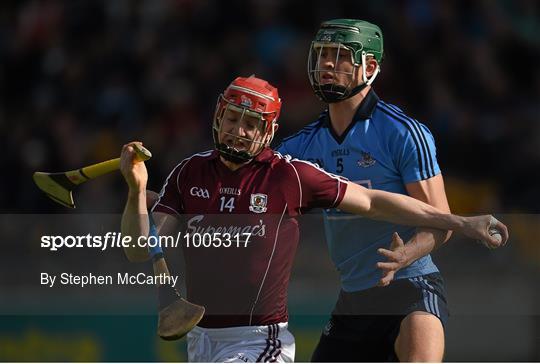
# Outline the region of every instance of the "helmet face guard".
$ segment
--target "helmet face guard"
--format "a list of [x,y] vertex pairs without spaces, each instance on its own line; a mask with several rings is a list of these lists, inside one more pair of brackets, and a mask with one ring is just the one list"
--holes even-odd
[[[347,98],[351,93],[358,69],[358,65],[354,63],[352,49],[340,43],[332,43],[312,42],[310,49],[308,60],[308,76],[311,84],[316,94],[326,102],[336,102]],[[346,71],[338,69],[339,63],[345,58],[353,65],[350,71]],[[326,53],[330,53],[332,67],[328,68],[324,66],[325,60],[327,58]],[[339,75],[344,75],[346,79],[345,83],[341,84],[336,81]],[[327,75],[331,76],[332,83],[325,79]]]
[[[231,162],[239,164],[247,162],[254,158],[266,147],[272,142],[277,125],[277,120],[280,111],[281,103],[277,93],[277,89],[263,80],[251,76],[247,78],[236,78],[218,99],[213,124],[213,134],[215,147],[223,158]],[[240,135],[239,131],[241,127],[246,135]],[[233,124],[225,126],[229,122],[228,118]]]
[[[383,45],[382,32],[376,25],[363,21],[351,19],[336,19],[323,23],[311,45],[308,60],[308,76],[312,87],[316,95],[323,101],[329,103],[341,101],[353,96],[372,83],[380,71],[380,64],[382,63]],[[378,63],[374,73],[368,78],[366,72],[366,57],[373,57]],[[335,51],[336,57],[332,61],[332,68],[325,67],[323,63],[323,52]],[[339,64],[344,60],[339,57],[340,53],[350,61],[353,67],[350,72],[339,71]],[[348,74],[346,83],[338,83],[337,74]],[[333,82],[324,81],[324,74],[332,74]],[[362,65],[362,80],[357,80],[358,68]]]

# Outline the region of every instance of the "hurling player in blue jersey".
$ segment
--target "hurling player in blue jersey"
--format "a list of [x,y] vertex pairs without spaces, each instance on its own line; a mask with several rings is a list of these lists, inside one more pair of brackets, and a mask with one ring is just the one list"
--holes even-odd
[[[311,45],[308,63],[309,79],[315,94],[329,106],[317,120],[284,141],[277,149],[280,153],[315,162],[329,172],[341,175],[368,188],[406,194],[448,212],[449,208],[445,192],[442,174],[437,162],[434,138],[426,126],[405,114],[399,107],[381,101],[371,86],[379,72],[383,54],[383,36],[379,26],[363,21],[348,19],[337,19],[323,23]],[[312,361],[442,361],[444,352],[444,328],[448,315],[445,291],[442,278],[429,253],[447,240],[452,232],[428,229],[416,229],[355,216],[336,210],[327,210],[324,215],[326,236],[330,254],[340,274],[342,288],[331,318],[312,357]]]

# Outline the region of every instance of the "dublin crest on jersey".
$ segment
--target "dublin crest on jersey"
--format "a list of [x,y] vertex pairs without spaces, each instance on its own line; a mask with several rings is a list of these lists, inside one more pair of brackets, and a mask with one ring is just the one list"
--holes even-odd
[[371,155],[369,152],[365,152],[361,151],[361,156],[363,157],[359,160],[357,162],[358,165],[365,168],[369,167],[375,164],[377,162],[376,161]]
[[251,194],[249,210],[252,212],[257,213],[263,213],[267,211],[267,202],[268,198],[266,194],[258,193],[254,194]]

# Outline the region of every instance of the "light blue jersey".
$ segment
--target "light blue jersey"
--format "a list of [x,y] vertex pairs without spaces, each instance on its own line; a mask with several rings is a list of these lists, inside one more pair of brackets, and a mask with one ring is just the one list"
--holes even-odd
[[[364,99],[354,117],[354,121],[341,137],[336,136],[331,127],[328,112],[323,112],[317,121],[308,125],[296,134],[284,140],[277,150],[282,154],[289,154],[293,157],[310,161],[318,164],[329,172],[344,176],[350,180],[366,187],[398,193],[407,194],[405,184],[430,178],[440,173],[433,136],[427,128],[417,121],[407,116],[397,107],[380,101],[372,89]],[[384,257],[376,253],[379,247],[389,248],[393,232],[397,231],[405,242],[414,234],[415,228],[371,220],[334,209],[324,211],[326,237],[332,259],[340,274],[343,289],[349,292],[362,290],[375,286],[381,278],[381,272],[376,266],[377,262],[384,261]],[[394,279],[402,279],[439,271],[428,254],[407,267],[399,271]]]

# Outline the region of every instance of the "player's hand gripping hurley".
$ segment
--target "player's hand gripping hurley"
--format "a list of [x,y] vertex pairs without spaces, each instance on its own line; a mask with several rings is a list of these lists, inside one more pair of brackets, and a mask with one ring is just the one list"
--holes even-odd
[[[70,208],[75,208],[72,191],[75,187],[90,180],[119,169],[120,167],[120,158],[117,158],[66,172],[55,173],[41,172],[34,172],[33,179],[37,186],[50,198],[56,202]],[[138,161],[145,161],[151,158],[152,154],[140,144],[134,144],[134,150]]]

